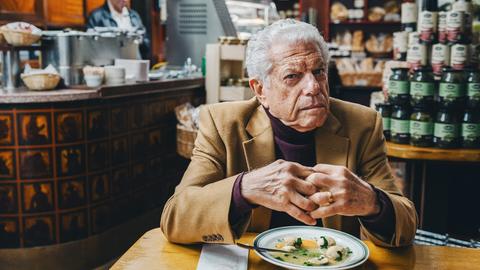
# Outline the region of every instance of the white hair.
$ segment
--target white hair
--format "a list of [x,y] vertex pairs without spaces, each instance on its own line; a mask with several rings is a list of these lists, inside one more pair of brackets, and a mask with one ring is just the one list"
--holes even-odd
[[269,51],[273,44],[278,43],[288,44],[307,43],[313,43],[317,45],[319,52],[322,56],[325,67],[325,71],[327,71],[329,56],[327,45],[317,28],[312,25],[292,19],[284,19],[276,22],[253,35],[248,43],[246,51],[246,66],[249,78],[255,78],[265,83],[269,83],[267,80],[273,66]]

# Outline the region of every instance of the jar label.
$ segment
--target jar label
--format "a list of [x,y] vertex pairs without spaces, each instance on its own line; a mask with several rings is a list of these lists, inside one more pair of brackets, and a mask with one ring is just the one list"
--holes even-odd
[[480,99],[480,83],[468,83],[467,86],[467,94],[469,98],[474,99]]
[[383,130],[386,131],[391,129],[391,118],[389,117],[383,117],[382,120],[383,126]]
[[391,119],[391,131],[392,135],[400,133],[401,134],[408,134],[410,130],[410,121],[408,120]]
[[449,59],[448,49],[449,49],[447,45],[441,44],[434,44],[432,48],[432,58],[431,60],[432,64],[437,63],[441,63],[447,65],[448,65]]
[[463,69],[467,61],[468,51],[468,46],[463,44],[456,44],[451,47],[451,64],[452,68],[457,69]]
[[409,93],[409,82],[407,81],[399,81],[389,80],[388,86],[388,90],[392,95],[407,94]]
[[462,126],[462,136],[464,139],[465,140],[474,141],[479,139],[480,137],[480,124],[470,123],[463,123]]
[[443,12],[443,11],[438,13],[438,31],[445,31],[447,26],[447,12]]
[[434,126],[434,136],[440,138],[442,140],[451,142],[452,141],[459,137],[459,126],[455,124],[454,124],[435,123]]
[[412,121],[410,121],[410,122],[410,133],[412,137],[417,138],[421,136],[432,135],[434,130],[434,126],[433,122]]
[[434,83],[428,82],[411,82],[410,85],[410,94],[413,96],[433,96],[434,94]]
[[451,83],[440,83],[439,96],[444,98],[448,100],[451,100],[464,96],[463,84]]

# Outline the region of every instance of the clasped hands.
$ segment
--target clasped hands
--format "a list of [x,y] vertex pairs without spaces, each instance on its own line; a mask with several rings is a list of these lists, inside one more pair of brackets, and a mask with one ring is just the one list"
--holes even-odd
[[361,179],[345,167],[325,164],[318,164],[313,167],[304,166],[298,163],[281,160],[278,160],[266,166],[244,174],[241,186],[241,192],[244,198],[250,203],[263,206],[273,210],[286,212],[294,218],[308,225],[315,225],[317,219],[335,215],[356,216],[367,216],[377,214],[380,210],[376,193],[370,185]]

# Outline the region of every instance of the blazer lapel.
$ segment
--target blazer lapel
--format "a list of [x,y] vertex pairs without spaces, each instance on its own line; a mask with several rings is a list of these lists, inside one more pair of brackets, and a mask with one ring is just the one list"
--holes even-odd
[[[338,165],[348,167],[348,153],[350,140],[337,134],[341,128],[341,124],[333,114],[331,114],[322,128],[317,129],[315,136],[316,160],[317,164],[322,163],[334,165]],[[322,219],[323,226],[339,230],[346,229],[344,228],[344,223],[341,216],[336,215]]]
[[[243,142],[243,149],[247,166],[249,171],[268,165],[275,160],[275,152],[273,132],[270,122],[262,106],[258,106],[247,124],[246,130],[252,138]],[[261,206],[259,206],[253,210],[250,227],[249,231],[259,232],[267,230],[269,228],[271,215],[271,210]]]

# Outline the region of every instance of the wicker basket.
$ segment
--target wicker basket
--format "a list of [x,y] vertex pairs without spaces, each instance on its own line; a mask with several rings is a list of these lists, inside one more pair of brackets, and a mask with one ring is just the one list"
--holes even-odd
[[55,88],[58,84],[61,78],[58,74],[21,74],[21,77],[23,81],[29,90],[50,90]]
[[188,129],[181,125],[177,125],[177,153],[181,156],[187,159],[191,158],[195,140],[197,136],[197,131]]
[[1,30],[7,43],[14,46],[27,46],[31,45],[36,42],[41,38],[41,35],[39,35],[33,34],[28,31],[22,30],[14,30],[3,27]]

